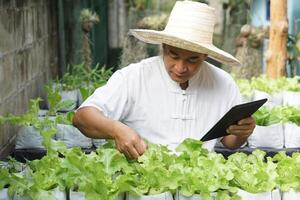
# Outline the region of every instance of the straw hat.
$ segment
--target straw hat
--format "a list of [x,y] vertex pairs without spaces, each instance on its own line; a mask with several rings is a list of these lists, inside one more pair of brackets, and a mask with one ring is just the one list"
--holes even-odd
[[227,65],[236,66],[240,65],[240,62],[230,54],[220,49],[213,45],[213,34],[215,22],[215,17],[214,8],[209,7],[207,4],[197,2],[187,1],[177,1],[171,12],[167,25],[163,31],[159,31],[143,29],[130,29],[131,34],[140,40],[147,43],[156,44],[160,44],[164,43],[169,45],[191,51],[205,54],[209,57]]

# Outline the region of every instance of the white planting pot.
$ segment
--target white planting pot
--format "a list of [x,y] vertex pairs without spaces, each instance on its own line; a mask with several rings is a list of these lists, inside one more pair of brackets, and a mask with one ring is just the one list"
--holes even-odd
[[32,199],[28,196],[20,196],[17,194],[15,194],[13,198],[13,200],[30,200]]
[[285,147],[288,148],[300,148],[300,127],[293,123],[286,123],[288,124],[284,124],[284,135]]
[[18,132],[17,135],[16,140],[16,144],[15,149],[36,148],[45,149],[43,145],[42,146],[43,139],[38,131],[34,129],[35,128],[31,126],[27,126],[25,127],[21,127]]
[[296,106],[300,106],[300,92],[285,91],[284,93],[283,91],[283,104],[286,105]]
[[248,144],[250,148],[266,147],[271,148],[279,149],[283,148],[284,143],[283,128],[283,124],[279,123],[278,124],[274,124],[269,126],[256,126],[253,132],[248,139]]
[[[67,195],[66,195],[65,191],[61,191],[57,188],[53,189],[52,191],[48,191],[52,193],[53,197],[54,197],[58,200],[65,200],[67,199]],[[13,200],[30,200],[32,199],[28,196],[24,196],[14,195]],[[2,200],[1,197],[0,200]]]
[[[76,109],[79,99],[78,101],[79,96],[78,93],[80,93],[79,89],[67,91],[68,90],[61,90],[61,86],[60,83],[53,83],[52,85],[53,89],[59,88],[60,92],[59,93],[61,97],[61,101],[68,100],[72,100],[74,102],[70,107],[61,109],[60,111],[64,112],[71,111],[75,109]],[[50,106],[48,100],[47,102],[48,110]]]
[[169,192],[165,192],[160,194],[154,195],[147,195],[137,196],[130,193],[127,193],[126,196],[126,200],[173,200],[173,197],[171,193]]
[[250,193],[239,189],[237,194],[244,200],[281,200],[281,195],[279,190],[278,189],[274,190],[271,192],[254,193]]
[[[86,198],[85,199],[85,194],[82,192],[78,192],[70,191],[69,196],[70,198],[68,199],[73,200],[85,200]],[[120,193],[116,199],[117,200],[124,200],[125,198],[125,193]],[[99,200],[101,199],[100,197]]]
[[83,98],[81,94],[80,89],[78,89],[77,92],[77,97],[78,103],[77,101],[78,105],[79,107],[83,102]]
[[282,192],[282,198],[280,199],[285,200],[299,200],[300,198],[300,192],[296,192],[292,190],[291,190],[287,192]]
[[177,192],[175,196],[175,200],[202,200],[201,196],[199,194],[195,194],[189,197],[185,196],[180,193]]
[[257,100],[261,99],[266,98],[269,100],[264,104],[269,107],[279,106],[283,104],[283,94],[282,92],[273,94],[268,94],[268,93],[256,90],[254,92],[253,100]]
[[0,191],[0,200],[11,200],[13,199],[9,197],[8,194],[8,189],[6,188],[2,189]]
[[39,109],[38,114],[39,117],[45,117],[48,112],[48,110],[43,109]]
[[57,188],[55,188],[52,192],[53,196],[58,200],[66,200],[67,198],[66,192],[64,191],[62,191]]
[[85,200],[85,193],[81,192],[70,191],[69,195],[69,199],[72,200]]
[[[175,200],[201,200],[204,199],[200,196],[202,195],[197,194],[191,195],[193,196],[188,197],[184,195],[179,191],[177,189],[175,196]],[[216,193],[212,193],[211,196],[214,197],[216,196]]]
[[77,128],[71,125],[58,124],[57,127],[58,130],[56,136],[55,134],[55,139],[58,140],[63,141],[69,149],[70,148],[74,147],[91,148],[92,146],[92,139],[87,137],[80,132]]
[[74,102],[70,107],[61,109],[60,111],[65,111],[63,112],[75,110],[77,106],[78,102],[78,99],[79,95],[78,97],[79,90],[77,89],[78,90],[66,91],[61,91],[60,96],[61,94],[62,101],[68,100],[72,100]]

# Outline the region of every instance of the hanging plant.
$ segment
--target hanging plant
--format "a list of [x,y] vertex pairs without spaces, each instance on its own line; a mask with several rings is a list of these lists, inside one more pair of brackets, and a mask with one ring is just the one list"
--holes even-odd
[[82,46],[83,57],[85,66],[88,71],[91,71],[92,60],[90,44],[89,34],[95,24],[100,22],[99,16],[94,12],[93,12],[88,9],[83,9],[80,14],[80,19],[82,31],[83,31]]

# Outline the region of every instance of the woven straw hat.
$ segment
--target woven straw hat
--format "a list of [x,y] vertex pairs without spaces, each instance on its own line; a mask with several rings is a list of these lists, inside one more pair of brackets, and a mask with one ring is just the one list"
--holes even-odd
[[222,63],[233,66],[239,66],[240,62],[234,57],[228,53],[220,49],[213,45],[213,34],[215,22],[215,17],[214,8],[209,7],[207,4],[197,2],[187,1],[177,1],[171,12],[167,25],[163,31],[159,31],[144,29],[130,29],[131,34],[140,40],[147,43],[156,44],[160,44],[164,43],[172,46],[191,51],[206,54],[211,58],[216,60]]

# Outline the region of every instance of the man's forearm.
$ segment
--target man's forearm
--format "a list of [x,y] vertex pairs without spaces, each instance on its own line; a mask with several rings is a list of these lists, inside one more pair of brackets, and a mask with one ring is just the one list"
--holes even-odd
[[82,132],[88,137],[93,138],[114,139],[116,144],[116,148],[121,152],[125,154],[129,158],[136,159],[145,152],[147,146],[143,140],[138,134],[137,132],[121,122],[109,119],[103,115],[100,111],[95,108],[91,107],[86,107],[78,110],[75,115],[73,119],[73,124]]
[[114,128],[116,124],[114,124],[119,122],[109,119],[103,115],[104,114],[95,108],[91,107],[85,107],[80,109],[76,112],[76,113],[73,119],[73,125],[77,127],[80,131],[88,137],[92,138],[113,139],[114,137]]

